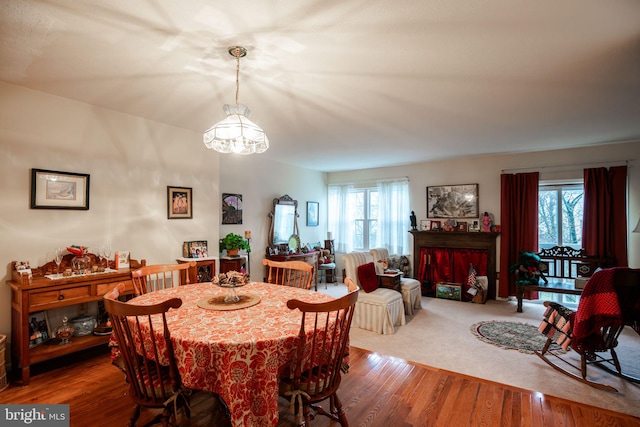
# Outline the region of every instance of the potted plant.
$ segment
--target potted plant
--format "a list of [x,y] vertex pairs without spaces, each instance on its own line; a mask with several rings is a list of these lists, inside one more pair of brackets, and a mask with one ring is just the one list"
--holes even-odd
[[229,233],[223,238],[219,240],[220,246],[220,251],[226,250],[228,256],[238,256],[239,249],[243,249],[249,252],[251,251],[250,247],[249,242],[244,239],[239,235],[233,233]]

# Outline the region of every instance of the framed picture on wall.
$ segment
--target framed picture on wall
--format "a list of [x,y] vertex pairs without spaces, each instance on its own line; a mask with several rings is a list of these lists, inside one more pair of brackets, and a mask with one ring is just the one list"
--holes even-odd
[[243,197],[241,194],[227,193],[222,193],[222,224],[242,224],[243,218]]
[[433,186],[427,187],[427,192],[426,196],[427,202],[427,218],[476,218],[479,216],[478,209],[478,184],[465,184],[463,185]]
[[31,178],[31,203],[30,207],[33,209],[59,209],[82,210],[89,210],[89,191],[90,175],[77,173],[55,171],[39,169],[32,169]]
[[307,202],[307,226],[318,226],[319,222],[319,202]]
[[168,219],[192,219],[192,188],[167,186],[167,197]]

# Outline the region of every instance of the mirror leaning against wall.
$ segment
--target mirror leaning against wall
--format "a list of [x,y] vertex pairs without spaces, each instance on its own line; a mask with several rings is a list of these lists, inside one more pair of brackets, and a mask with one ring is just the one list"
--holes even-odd
[[[268,241],[270,246],[267,249],[267,255],[273,255],[280,251],[299,250],[299,241],[297,220],[298,214],[297,210],[298,202],[287,195],[283,195],[282,197],[273,199],[273,209],[270,213],[271,223],[269,231]],[[294,248],[292,246],[298,246]]]

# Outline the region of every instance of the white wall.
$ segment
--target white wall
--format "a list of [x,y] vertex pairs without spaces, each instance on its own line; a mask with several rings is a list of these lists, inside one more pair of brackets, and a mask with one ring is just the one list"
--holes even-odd
[[[240,156],[230,155],[221,157],[220,182],[220,193],[238,193],[243,195],[243,225],[219,225],[220,238],[231,232],[244,236],[244,231],[250,230],[252,234],[250,261],[251,259],[250,273],[253,280],[262,280],[264,276],[264,268],[261,263],[266,250],[270,223],[269,213],[273,210],[273,200],[286,194],[298,201],[298,221],[299,234],[302,244],[320,241],[326,239],[327,194],[326,174],[289,165],[265,160],[258,155],[250,156]],[[319,202],[320,213],[318,226],[306,227],[307,201]],[[278,141],[269,141],[273,145]]]
[[[415,211],[418,221],[426,218],[426,186],[479,183],[479,212],[488,211],[494,215],[496,223],[500,225],[500,176],[504,169],[509,173],[536,170],[541,171],[541,180],[582,178],[584,165],[591,167],[606,166],[605,162],[629,161],[628,178],[628,228],[629,266],[640,268],[640,233],[630,233],[640,217],[640,141],[543,152],[474,157],[393,167],[332,173],[328,175],[328,184],[368,180],[379,178],[405,176],[409,177],[410,189],[411,209]],[[338,270],[342,271],[342,265],[339,261]]]

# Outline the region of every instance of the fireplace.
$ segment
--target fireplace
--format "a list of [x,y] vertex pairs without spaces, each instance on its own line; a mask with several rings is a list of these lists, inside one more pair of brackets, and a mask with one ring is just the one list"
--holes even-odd
[[[496,299],[496,282],[497,278],[496,267],[496,240],[499,233],[473,232],[410,231],[414,238],[413,255],[413,265],[416,277],[421,283],[427,296],[434,286],[433,279],[441,280],[443,275],[463,284],[469,272],[469,263],[473,263],[478,275],[486,275],[488,279],[488,299]],[[428,263],[441,262],[436,268]]]

